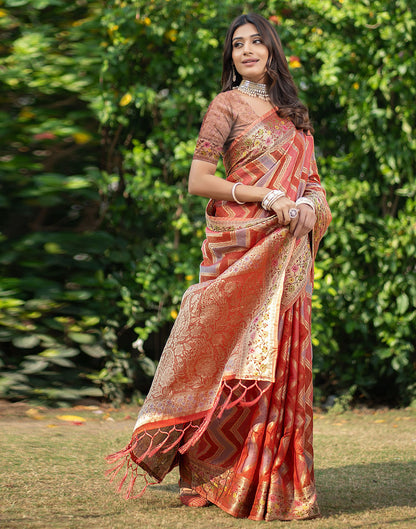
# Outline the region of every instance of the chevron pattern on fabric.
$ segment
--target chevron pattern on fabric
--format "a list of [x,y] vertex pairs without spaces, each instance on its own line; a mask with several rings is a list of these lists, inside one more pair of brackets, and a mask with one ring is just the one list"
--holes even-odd
[[[127,483],[126,497],[140,496],[148,485],[136,496],[134,490],[140,467],[159,483],[178,463],[182,480],[204,500],[213,503],[234,516],[260,520],[286,520],[319,517],[314,480],[312,438],[312,356],[310,325],[314,255],[331,218],[316,168],[312,136],[297,130],[290,121],[280,118],[274,109],[257,119],[232,142],[224,156],[228,181],[282,190],[293,200],[303,196],[312,199],[318,216],[313,233],[298,240],[291,235],[288,228],[279,226],[276,215],[262,209],[259,203],[243,204],[227,201],[209,200],[206,213],[207,226],[199,284],[191,286],[184,294],[179,313],[162,355],[151,389],[139,414],[131,441],[126,448],[107,458],[115,465],[109,472],[113,477],[123,471],[120,487]],[[200,145],[206,160],[218,150],[204,140]],[[215,122],[212,127],[221,130]]]

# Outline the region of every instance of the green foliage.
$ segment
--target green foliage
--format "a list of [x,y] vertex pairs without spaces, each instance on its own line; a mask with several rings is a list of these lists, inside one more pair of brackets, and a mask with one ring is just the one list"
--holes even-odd
[[302,99],[309,105],[315,125],[318,161],[334,219],[318,255],[314,309],[315,366],[318,397],[346,394],[391,403],[407,403],[416,398],[414,333],[416,296],[415,97],[415,12],[404,0],[352,1],[272,0],[267,4],[181,0],[122,1],[6,0],[0,3],[0,78],[2,165],[0,204],[0,276],[0,386],[3,395],[12,398],[28,397],[58,401],[102,395],[118,401],[147,392],[160,350],[152,350],[150,336],[173,323],[184,290],[196,280],[204,229],[204,200],[187,195],[187,176],[200,121],[209,102],[219,89],[222,42],[230,20],[242,11],[259,10],[277,26]]
[[[309,85],[305,95],[313,112],[317,111],[317,141],[321,154],[321,171],[334,215],[334,219],[318,263],[321,273],[318,294],[322,309],[317,311],[315,331],[320,342],[317,352],[315,366],[318,384],[323,383],[335,393],[341,388],[357,386],[362,397],[387,401],[391,403],[407,402],[416,396],[414,371],[416,359],[414,343],[416,292],[416,231],[415,198],[416,143],[414,137],[416,118],[413,102],[416,95],[414,80],[416,66],[413,59],[416,47],[416,26],[412,10],[406,2],[354,2],[346,0],[342,2],[294,2],[293,6],[308,7],[310,26],[304,25],[303,38],[298,39],[299,55],[304,66],[298,81]],[[319,110],[314,103],[315,98],[321,99],[323,95],[328,102]]]
[[336,415],[344,413],[348,411],[351,407],[354,400],[355,394],[357,389],[357,385],[353,385],[344,393],[335,398],[332,405],[329,407],[328,414],[332,415]]

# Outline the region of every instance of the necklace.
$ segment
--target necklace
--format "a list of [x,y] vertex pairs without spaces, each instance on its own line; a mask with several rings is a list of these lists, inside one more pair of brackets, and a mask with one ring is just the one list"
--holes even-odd
[[260,98],[268,102],[270,99],[266,84],[257,83],[247,80],[242,80],[240,84],[237,88],[239,91],[247,95]]

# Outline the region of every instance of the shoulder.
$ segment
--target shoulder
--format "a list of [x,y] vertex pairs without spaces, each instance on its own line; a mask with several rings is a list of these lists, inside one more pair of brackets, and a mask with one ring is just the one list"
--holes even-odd
[[218,93],[211,102],[208,108],[210,110],[218,110],[226,113],[232,115],[233,113],[233,107],[235,104],[235,95],[236,95],[234,90],[228,90],[230,91],[222,92]]
[[222,103],[224,104],[229,103],[233,100],[234,90],[229,90],[222,92],[218,93],[212,101],[212,103],[216,102],[218,103]]

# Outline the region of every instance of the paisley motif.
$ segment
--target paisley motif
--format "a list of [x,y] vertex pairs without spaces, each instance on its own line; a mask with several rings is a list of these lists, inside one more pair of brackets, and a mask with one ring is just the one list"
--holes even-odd
[[[181,478],[210,501],[234,516],[261,520],[309,518],[319,515],[314,482],[312,438],[312,351],[310,335],[311,294],[313,281],[313,263],[319,243],[331,219],[324,192],[317,173],[312,135],[304,134],[272,110],[261,117],[256,117],[228,146],[224,156],[228,181],[283,190],[293,200],[305,195],[314,201],[318,220],[312,234],[295,241],[287,227],[278,227],[276,216],[264,211],[257,202],[240,205],[234,202],[209,200],[206,213],[207,225],[199,283],[190,287],[183,296],[180,311],[164,350],[150,391],[139,414],[131,441],[125,449],[107,458],[117,464],[109,471],[117,474],[124,467],[123,483],[130,477],[125,496],[135,498],[134,487],[140,468],[159,483],[175,465],[180,464]],[[196,156],[209,159],[211,146],[205,144],[203,129]],[[207,113],[203,127],[219,127]],[[217,137],[214,142],[215,157],[224,146]],[[221,113],[215,105],[210,107],[215,120]],[[223,95],[218,101],[222,104],[227,100]]]

